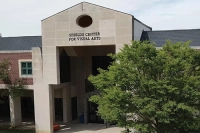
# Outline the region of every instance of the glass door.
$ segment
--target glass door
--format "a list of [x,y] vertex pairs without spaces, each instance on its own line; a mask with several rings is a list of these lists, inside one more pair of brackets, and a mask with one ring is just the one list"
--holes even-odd
[[89,114],[89,123],[102,123],[103,125],[104,121],[105,120],[101,119],[101,117],[97,115],[98,107],[98,105],[92,102],[89,102],[88,100],[88,106],[89,110],[88,108]]

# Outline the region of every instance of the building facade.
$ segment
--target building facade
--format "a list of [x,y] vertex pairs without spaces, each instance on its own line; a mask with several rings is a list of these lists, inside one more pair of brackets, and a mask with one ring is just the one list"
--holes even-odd
[[[88,102],[88,98],[98,92],[87,79],[89,75],[93,74],[94,75],[98,74],[97,68],[107,69],[107,68],[112,60],[106,55],[112,53],[114,54],[120,51],[124,44],[130,44],[132,40],[148,40],[156,42],[160,48],[168,38],[173,41],[183,41],[192,40],[191,45],[197,48],[200,46],[200,30],[163,31],[152,31],[152,28],[137,20],[134,16],[114,10],[85,2],[83,2],[42,20],[42,36],[22,37],[0,37],[0,60],[6,59],[7,57],[12,64],[10,72],[13,78],[21,77],[27,80],[27,91],[24,96],[34,99],[34,107],[33,111],[37,133],[53,133],[53,124],[56,120],[60,120],[66,123],[76,119],[80,116],[84,118],[84,123],[93,122],[103,123],[102,119],[96,115],[97,105],[93,103]],[[11,123],[14,125],[20,125],[22,121],[22,101],[25,107],[24,101],[19,98],[10,99],[10,113]],[[0,83],[3,89],[4,84]]]

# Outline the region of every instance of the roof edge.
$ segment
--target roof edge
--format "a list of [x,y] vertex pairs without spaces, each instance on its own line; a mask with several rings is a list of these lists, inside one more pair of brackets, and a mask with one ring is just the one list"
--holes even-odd
[[42,37],[42,35],[37,35],[39,36],[16,36],[4,37],[0,37],[0,39],[3,38],[13,38],[26,37]]
[[58,14],[67,10],[80,4],[84,2],[81,2],[68,8],[58,12],[48,17],[41,20],[42,21],[43,21],[49,18]]
[[3,50],[1,51],[0,49],[0,53],[23,53],[32,52],[32,50]]
[[[132,14],[127,13],[117,10],[106,7],[99,5],[87,2],[84,2],[85,3],[86,3],[97,6],[101,7],[114,11],[128,15],[133,16]],[[83,2],[82,2],[82,3],[83,3]]]
[[187,31],[196,30],[200,30],[200,29],[174,29],[172,30],[161,30],[147,31],[144,32],[162,32],[175,31]]
[[69,9],[78,5],[82,3],[86,3],[97,6],[101,7],[114,11],[122,13],[127,15],[134,16],[131,14],[127,13],[113,9],[102,6],[95,4],[83,1],[84,2],[81,2],[68,8],[54,14],[46,18],[41,20],[42,21],[43,21],[51,17],[56,15]]
[[134,17],[134,21],[135,20],[147,27],[151,29],[152,32],[152,27],[149,26],[145,24],[139,20]]

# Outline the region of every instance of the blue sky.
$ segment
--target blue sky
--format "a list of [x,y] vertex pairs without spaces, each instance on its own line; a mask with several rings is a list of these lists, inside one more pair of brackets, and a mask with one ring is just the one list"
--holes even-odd
[[[153,30],[161,30],[184,29],[195,29],[200,28],[200,0],[85,0],[85,1],[110,8],[121,11],[131,14],[144,23],[153,28]],[[2,33],[3,37],[12,36],[28,36],[41,35],[41,20],[56,13],[72,6],[83,1],[79,0],[0,0],[0,33]]]

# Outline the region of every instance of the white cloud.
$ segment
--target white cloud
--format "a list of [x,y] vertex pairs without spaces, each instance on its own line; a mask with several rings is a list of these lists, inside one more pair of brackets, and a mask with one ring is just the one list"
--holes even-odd
[[136,12],[135,13],[137,14],[136,17],[148,25],[149,25],[154,28],[152,29],[155,30],[159,30],[178,29],[187,29],[200,28],[200,7],[199,9],[200,1],[198,0],[177,0],[166,4],[159,3],[159,4],[153,6],[146,10],[139,10]]
[[[150,26],[154,29],[158,30],[167,29],[182,29],[195,28],[199,28],[200,18],[199,16],[200,12],[200,8],[197,7],[200,5],[200,0],[138,0],[87,0],[87,2],[103,6],[110,8],[128,13],[133,15],[144,23]],[[68,8],[83,1],[79,0],[16,0],[18,1],[12,0],[0,0],[0,32],[5,36],[16,36],[37,35],[41,35],[41,20],[58,12]]]

